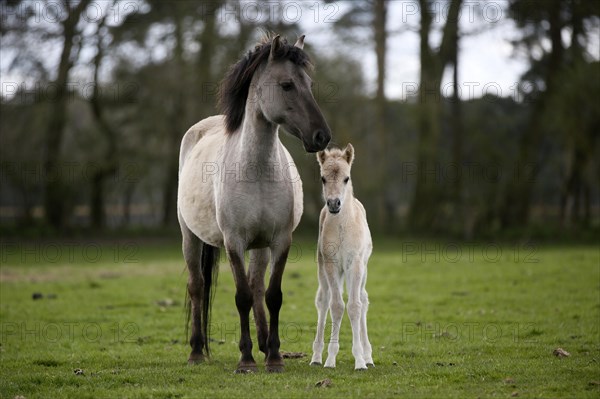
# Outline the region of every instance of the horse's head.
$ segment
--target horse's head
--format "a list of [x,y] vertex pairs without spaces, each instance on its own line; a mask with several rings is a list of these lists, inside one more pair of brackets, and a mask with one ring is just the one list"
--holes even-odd
[[265,68],[256,83],[261,94],[257,97],[263,114],[267,119],[282,126],[288,132],[301,139],[307,152],[314,152],[325,149],[331,138],[330,130],[311,92],[312,81],[304,66],[295,62],[289,57],[285,56],[286,52],[297,51],[300,56],[304,43],[304,39],[302,35],[293,47],[286,49],[277,35],[272,41],[269,59]]
[[330,213],[335,214],[339,213],[347,197],[352,197],[352,184],[350,177],[351,166],[354,159],[354,147],[349,143],[343,150],[335,149],[321,151],[317,153],[317,159],[320,165],[323,190],[323,195]]
[[326,148],[331,138],[331,132],[313,96],[311,89],[312,81],[307,72],[311,66],[308,56],[303,50],[304,36],[300,37],[294,45],[289,44],[276,35],[271,41],[259,45],[244,59],[234,65],[224,80],[221,87],[220,102],[225,115],[228,133],[233,133],[241,126],[246,110],[246,102],[251,101],[256,110],[269,122],[280,125],[287,131],[302,140],[306,152],[316,152]]

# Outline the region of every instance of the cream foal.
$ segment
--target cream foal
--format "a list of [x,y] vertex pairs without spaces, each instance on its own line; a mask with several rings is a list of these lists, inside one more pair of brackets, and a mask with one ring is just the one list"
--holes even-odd
[[318,313],[318,322],[311,365],[321,365],[324,345],[324,331],[328,310],[331,310],[332,330],[325,367],[335,367],[337,354],[339,350],[339,333],[344,310],[343,293],[344,277],[348,293],[347,311],[351,324],[353,337],[352,342],[352,353],[355,359],[355,370],[362,370],[374,365],[372,357],[372,348],[368,338],[367,325],[368,296],[365,288],[367,276],[367,263],[372,251],[372,241],[363,205],[354,197],[350,172],[354,156],[354,147],[349,143],[344,150],[335,149],[318,152],[317,159],[320,164],[324,198],[326,203],[321,212],[320,216],[318,250],[318,273],[319,285],[315,302]]

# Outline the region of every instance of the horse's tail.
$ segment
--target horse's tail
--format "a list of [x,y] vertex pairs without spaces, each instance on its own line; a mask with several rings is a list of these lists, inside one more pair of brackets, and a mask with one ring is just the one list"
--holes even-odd
[[209,344],[209,330],[211,310],[213,300],[217,281],[218,273],[219,248],[210,245],[203,242],[201,244],[201,269],[204,281],[204,286],[202,302],[202,333],[204,340],[204,345],[207,355],[210,355]]
[[[207,356],[210,354],[209,343],[209,332],[211,308],[217,281],[218,273],[219,248],[209,245],[200,240],[200,266],[204,284],[202,299],[201,329],[203,340],[202,344],[205,350]],[[186,289],[186,310],[187,314],[186,323],[186,337],[191,317],[191,299]]]

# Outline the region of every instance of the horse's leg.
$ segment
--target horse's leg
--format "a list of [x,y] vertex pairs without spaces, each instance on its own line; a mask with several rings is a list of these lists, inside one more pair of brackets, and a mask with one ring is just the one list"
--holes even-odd
[[241,335],[239,343],[239,348],[241,352],[241,357],[236,372],[241,373],[249,371],[254,372],[256,369],[256,364],[252,355],[252,342],[250,334],[249,321],[249,315],[253,302],[253,297],[245,271],[244,262],[244,247],[239,244],[226,242],[225,245],[233,275],[236,287],[236,292],[235,299],[240,319],[240,323]]
[[363,350],[363,357],[365,361],[367,366],[374,367],[374,364],[372,356],[372,347],[369,340],[368,336],[367,323],[367,314],[369,305],[369,301],[367,292],[365,287],[367,278],[367,270],[365,267],[361,285],[361,292],[360,296],[362,305],[361,312],[361,337],[360,337]]
[[179,218],[182,234],[182,248],[185,261],[189,272],[187,288],[191,304],[191,317],[192,331],[190,339],[191,352],[188,362],[190,364],[201,363],[204,359],[203,349],[205,345],[205,338],[202,333],[202,301],[204,286],[204,281],[201,270],[200,263],[200,239],[193,234],[185,224],[180,215]]
[[291,236],[283,240],[277,240],[271,247],[271,274],[268,288],[266,292],[266,302],[270,317],[269,332],[267,340],[267,349],[266,368],[268,372],[282,372],[284,368],[284,363],[279,351],[280,347],[280,340],[278,332],[279,324],[279,314],[282,303],[282,297],[281,284],[284,271],[291,242]]
[[334,368],[336,367],[336,357],[339,351],[339,336],[344,309],[345,306],[343,300],[343,282],[341,273],[337,271],[339,266],[335,262],[337,261],[329,261],[333,263],[327,266],[336,271],[334,271],[326,274],[330,292],[330,306],[332,325],[330,341],[328,347],[328,355],[324,366]]
[[326,274],[324,267],[323,258],[319,250],[318,257],[318,278],[319,284],[315,300],[315,305],[317,309],[318,317],[316,335],[313,344],[313,354],[311,362],[311,365],[322,365],[322,353],[324,346],[324,331],[329,307],[330,297],[329,289]]
[[364,271],[362,262],[355,261],[346,274],[346,283],[348,291],[348,295],[347,312],[350,320],[352,331],[352,353],[355,359],[355,370],[363,370],[367,368],[366,363],[363,357],[363,349],[361,341],[361,328],[362,326],[361,321],[363,305],[361,301],[361,294],[363,277]]
[[250,261],[248,271],[249,286],[253,294],[253,311],[257,332],[258,343],[260,351],[267,355],[267,345],[268,329],[264,306],[265,289],[264,280],[266,269],[269,259],[269,251],[267,247],[263,249],[255,249],[250,251]]

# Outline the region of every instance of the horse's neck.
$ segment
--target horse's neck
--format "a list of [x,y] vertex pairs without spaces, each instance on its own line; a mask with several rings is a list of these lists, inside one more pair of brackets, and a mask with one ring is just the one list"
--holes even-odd
[[239,144],[240,146],[240,161],[243,163],[271,163],[278,161],[278,146],[279,142],[278,129],[278,125],[266,121],[262,115],[252,114],[247,114],[243,121]]

